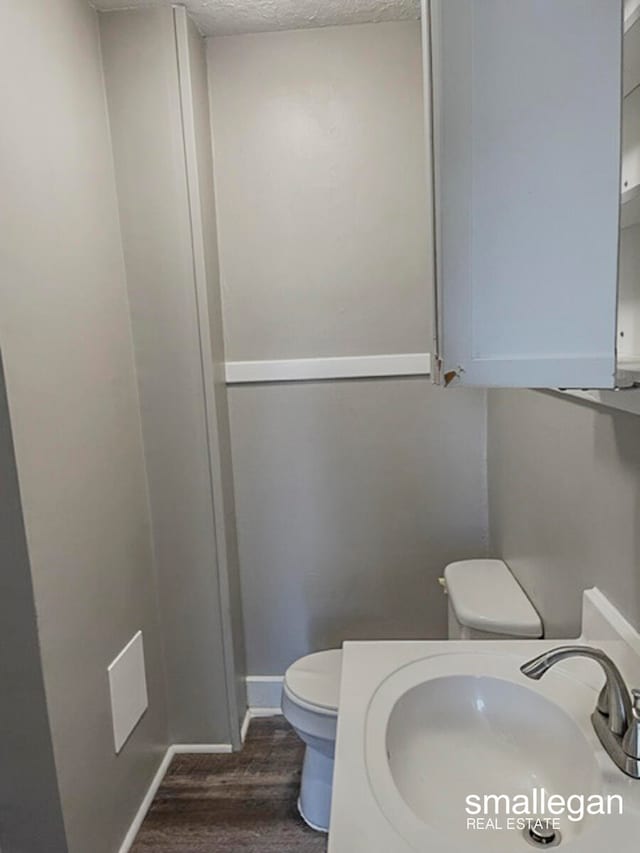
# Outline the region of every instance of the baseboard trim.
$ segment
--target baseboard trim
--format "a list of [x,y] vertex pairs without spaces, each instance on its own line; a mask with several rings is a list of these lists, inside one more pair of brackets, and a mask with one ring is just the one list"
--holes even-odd
[[247,709],[244,718],[241,728],[241,740],[242,744],[244,744],[250,723],[252,717],[250,709]]
[[231,753],[233,749],[231,744],[177,744],[172,747],[173,755],[182,754],[226,754]]
[[134,843],[145,817],[164,778],[174,756],[178,754],[200,753],[205,754],[227,754],[232,752],[232,744],[175,744],[169,746],[157,770],[119,849],[118,853],[129,853]]
[[[255,710],[270,710],[274,713],[280,713],[283,676],[248,676],[246,680],[248,706],[252,713]],[[261,714],[261,716],[266,716],[266,714]]]
[[167,771],[174,755],[172,747],[169,747],[166,752],[159,766],[145,795],[130,827],[126,834],[122,843],[119,849],[119,853],[128,853],[132,847],[140,828]]
[[[231,744],[176,744],[169,746],[157,770],[128,831],[117,853],[129,853],[141,826],[174,756],[180,754],[227,754],[233,752]],[[253,676],[246,679],[248,700],[249,707],[243,721],[241,731],[242,742],[244,743],[251,719],[281,715],[281,695],[283,676]]]
[[251,719],[262,718],[277,716],[282,715],[282,711],[281,707],[266,707],[262,708],[254,708],[250,709],[250,713]]

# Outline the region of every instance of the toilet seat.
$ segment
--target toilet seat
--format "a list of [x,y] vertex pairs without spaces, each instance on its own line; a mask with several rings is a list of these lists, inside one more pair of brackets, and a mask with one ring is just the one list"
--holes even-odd
[[340,683],[342,666],[342,651],[338,649],[319,652],[304,657],[298,660],[288,668],[284,678],[284,690],[292,701],[309,710],[337,716],[339,700]]

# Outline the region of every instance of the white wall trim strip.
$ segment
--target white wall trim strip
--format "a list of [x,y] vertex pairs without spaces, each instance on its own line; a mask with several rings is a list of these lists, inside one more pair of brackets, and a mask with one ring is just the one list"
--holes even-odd
[[134,843],[146,815],[173,759],[176,754],[191,753],[224,754],[233,752],[231,744],[176,744],[169,746],[157,770],[119,849],[118,853],[129,853]]
[[281,699],[283,676],[248,676],[246,680],[248,705],[252,716],[267,716],[281,713]]
[[231,361],[226,363],[226,384],[235,384],[361,378],[413,376],[417,375],[426,376],[430,375],[430,353],[408,353],[402,354],[295,359],[289,360],[255,361]]

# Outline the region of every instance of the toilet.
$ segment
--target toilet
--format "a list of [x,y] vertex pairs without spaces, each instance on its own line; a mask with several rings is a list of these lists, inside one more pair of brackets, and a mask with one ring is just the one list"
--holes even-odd
[[342,659],[342,651],[338,649],[319,652],[303,657],[290,666],[285,675],[282,696],[282,712],[306,746],[303,764],[298,802],[298,811],[307,824],[315,830],[328,832],[330,813]]
[[[342,659],[342,650],[327,650],[305,656],[291,665],[284,676],[282,699],[282,713],[306,745],[297,807],[301,816],[311,828],[328,833],[329,826]],[[448,638],[456,640],[535,639],[543,636],[543,628],[539,615],[503,560],[482,559],[453,562],[446,567],[442,584],[448,596]]]
[[448,597],[448,638],[461,640],[526,639],[540,639],[543,635],[543,628],[539,615],[505,563],[500,560],[485,559],[454,562],[447,566],[444,573],[444,587]]

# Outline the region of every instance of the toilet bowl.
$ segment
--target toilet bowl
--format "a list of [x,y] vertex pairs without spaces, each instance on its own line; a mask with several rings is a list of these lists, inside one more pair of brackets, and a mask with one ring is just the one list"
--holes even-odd
[[[283,714],[306,746],[301,778],[298,808],[301,816],[309,826],[318,831],[329,832],[332,787],[343,651],[334,649],[315,653],[299,659],[288,668],[283,681],[282,706]],[[448,595],[448,639],[508,639],[539,638],[544,634],[540,617],[504,562],[499,560],[465,560],[446,566],[443,585]]]
[[307,824],[318,831],[327,832],[329,827],[340,684],[342,660],[342,650],[328,650],[303,657],[294,663],[286,672],[283,683],[282,706],[283,714],[306,746],[301,778],[298,811]]

